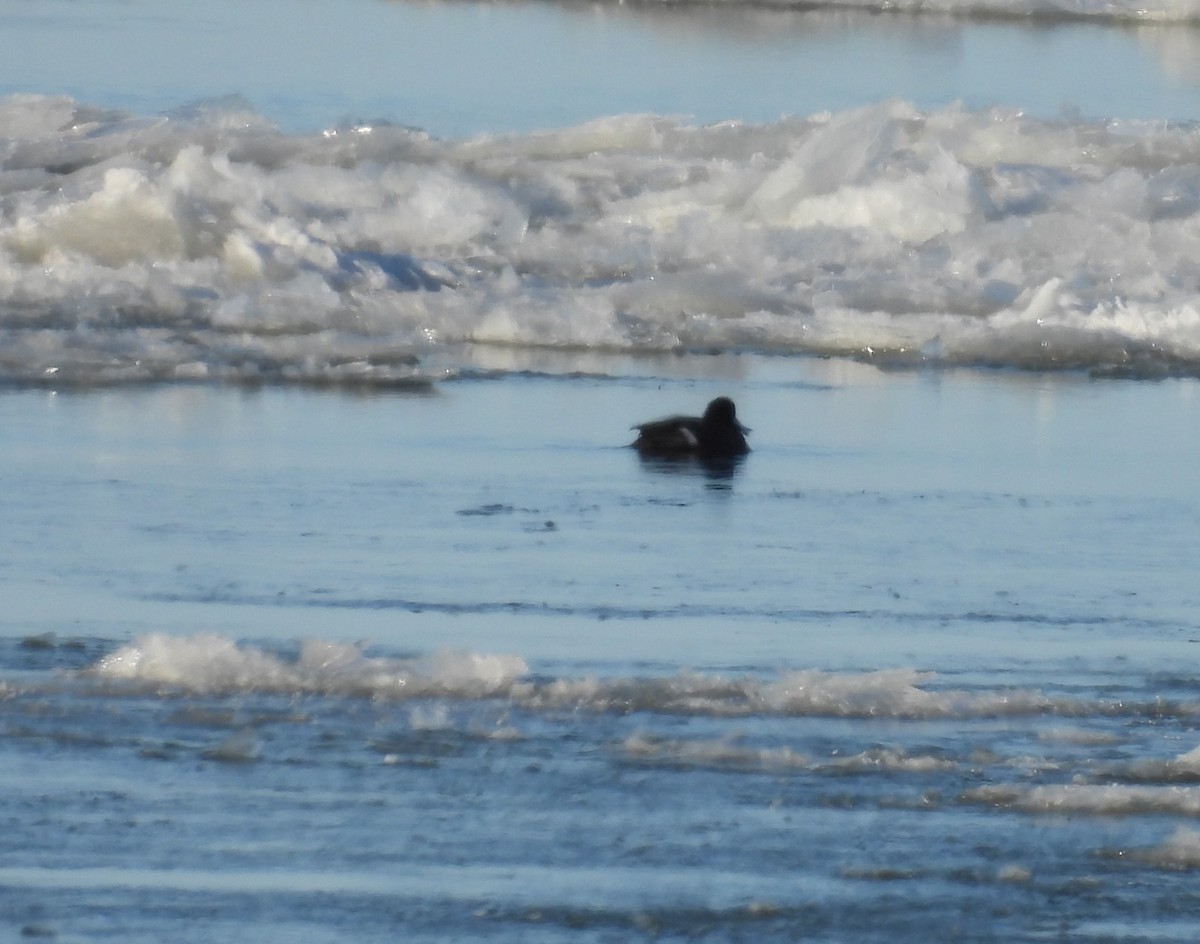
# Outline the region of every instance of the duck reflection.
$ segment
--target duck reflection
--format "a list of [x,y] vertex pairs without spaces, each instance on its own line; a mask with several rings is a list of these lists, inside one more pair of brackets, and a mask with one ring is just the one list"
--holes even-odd
[[655,473],[668,475],[700,477],[706,480],[706,487],[712,489],[728,489],[746,457],[744,455],[729,457],[702,457],[691,455],[664,456],[639,453],[639,458],[643,468]]

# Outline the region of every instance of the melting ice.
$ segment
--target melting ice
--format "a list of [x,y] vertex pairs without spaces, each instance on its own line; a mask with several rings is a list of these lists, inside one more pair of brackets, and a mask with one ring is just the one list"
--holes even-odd
[[150,118],[98,110],[68,99],[19,95],[0,102],[0,374],[8,382],[94,383],[192,379],[317,383],[422,383],[460,371],[471,344],[637,352],[722,349],[860,356],[902,365],[981,364],[1150,374],[1200,372],[1200,128],[1159,123],[1046,121],[1005,110],[920,112],[901,102],[758,125],[730,123],[699,127],[661,116],[623,116],[537,134],[444,141],[395,125],[342,127],[314,135],[286,135],[234,100]]
[[[1077,19],[1094,21],[1187,22],[1195,20],[1200,12],[1193,0],[1165,0],[1155,3],[1141,3],[1136,0],[825,0],[812,6],[834,10],[865,10],[873,12],[928,14],[950,14],[974,17],[1022,17],[1034,20]],[[796,7],[794,0],[756,0],[755,6]]]
[[[258,693],[349,695],[401,700],[443,698],[458,700],[503,699],[522,709],[551,713],[563,710],[626,714],[638,712],[721,718],[758,717],[813,717],[925,719],[1114,715],[1138,717],[1148,713],[1193,717],[1200,708],[1191,702],[1142,704],[1130,698],[1120,702],[1073,698],[1022,687],[965,690],[945,685],[935,673],[905,668],[855,672],[829,672],[812,669],[743,674],[682,671],[666,675],[597,675],[548,677],[533,673],[525,660],[518,655],[441,650],[410,658],[370,655],[357,645],[308,639],[293,654],[239,642],[212,633],[185,637],[154,632],[113,650],[82,674],[111,692],[175,691],[205,694]],[[1044,740],[1087,745],[1086,732],[1077,730],[1067,739],[1057,728]],[[1172,763],[1190,772],[1200,771],[1200,760],[1191,754]],[[1167,776],[1153,771],[1145,776]]]

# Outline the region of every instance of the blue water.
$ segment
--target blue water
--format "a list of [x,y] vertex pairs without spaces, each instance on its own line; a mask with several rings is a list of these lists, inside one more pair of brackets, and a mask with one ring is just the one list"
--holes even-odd
[[960,101],[973,108],[1005,105],[1052,117],[1064,109],[1089,117],[1194,120],[1200,104],[1200,30],[1194,22],[1132,23],[1026,14],[1014,0],[1014,18],[974,18],[970,1],[957,6],[960,15],[906,15],[832,7],[804,12],[739,3],[691,8],[605,4],[421,4],[373,0],[214,2],[200,7],[119,1],[79,5],[68,0],[0,3],[0,92],[62,93],[92,103],[154,113],[202,98],[239,94],[288,130],[314,130],[349,119],[387,119],[445,136],[555,128],[621,112],[682,115],[703,123],[734,119],[758,122],[854,107],[895,96],[931,109]]
[[[1077,940],[1169,939],[1197,903],[1188,870],[1200,861],[1197,679],[1189,667],[1200,631],[1196,616],[1195,381],[1134,385],[970,374],[888,379],[870,366],[742,360],[625,366],[606,379],[534,378],[446,383],[435,393],[356,396],[323,392],[183,388],[5,394],[1,513],[7,545],[0,710],[5,848],[0,865],[10,932],[72,940],[275,940],[476,939],[1037,940],[1066,926]],[[643,464],[628,448],[627,418],[736,389],[756,449],[731,476]]]
[[[0,3],[0,96],[0,218],[0,939],[76,941],[459,941],[1176,942],[1194,937],[1200,845],[1200,623],[1199,387],[1197,30],[1187,9],[966,2],[939,14],[867,10],[377,3]],[[722,393],[736,399],[753,451],[734,468],[643,461],[628,447],[634,423],[702,407]]]

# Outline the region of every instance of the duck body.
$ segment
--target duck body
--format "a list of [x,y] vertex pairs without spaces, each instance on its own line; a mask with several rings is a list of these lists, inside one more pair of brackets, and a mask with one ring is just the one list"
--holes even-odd
[[750,431],[737,420],[735,406],[728,397],[719,397],[709,403],[702,417],[674,416],[637,425],[638,437],[632,445],[642,456],[672,458],[694,457],[704,459],[721,459],[738,457],[750,451],[745,436]]

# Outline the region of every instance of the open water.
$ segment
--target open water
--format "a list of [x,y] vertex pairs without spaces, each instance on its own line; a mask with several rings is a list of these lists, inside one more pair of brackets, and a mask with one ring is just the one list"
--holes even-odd
[[[202,6],[0,2],[0,549],[0,937],[70,941],[1192,941],[1198,928],[1200,847],[1200,478],[1200,125],[1200,36],[1195,5],[992,2],[879,6],[263,3]],[[631,423],[701,408],[719,393],[735,398],[754,451],[731,469],[645,462],[628,449]]]

